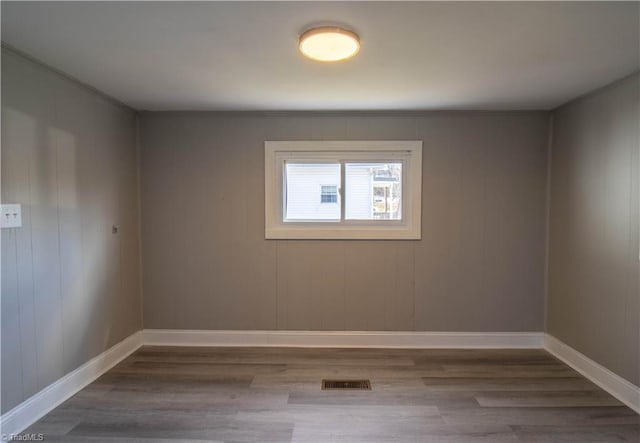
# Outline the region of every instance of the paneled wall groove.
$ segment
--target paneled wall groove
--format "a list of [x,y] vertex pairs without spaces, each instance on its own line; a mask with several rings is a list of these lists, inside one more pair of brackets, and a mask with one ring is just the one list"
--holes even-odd
[[[52,144],[55,160],[55,196],[56,198],[55,203],[56,215],[57,237],[58,271],[58,300],[60,307],[60,320],[62,324],[62,315],[65,311],[64,306],[63,288],[62,251],[61,237],[62,235],[61,229],[60,208],[60,180],[58,179],[60,175],[59,156],[59,149],[60,149],[58,137],[53,137]],[[60,108],[58,97],[54,97],[53,104],[53,124],[58,127],[61,121]],[[65,338],[61,327],[60,332],[60,339],[61,355],[66,358],[65,345]],[[63,376],[66,371],[63,370],[59,377]],[[58,90],[53,94],[58,95]]]

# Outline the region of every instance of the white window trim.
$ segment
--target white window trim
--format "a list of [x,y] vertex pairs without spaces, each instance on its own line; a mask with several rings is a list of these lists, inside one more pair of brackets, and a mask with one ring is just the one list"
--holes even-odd
[[[404,141],[265,141],[265,239],[344,239],[421,240],[422,141]],[[322,159],[365,160],[362,156],[363,152],[375,154],[370,160],[378,159],[377,154],[382,159],[394,160],[401,159],[405,162],[402,173],[402,207],[403,217],[402,221],[380,220],[344,220],[340,222],[284,222],[283,217],[283,172],[285,159]],[[344,179],[340,192],[342,205],[344,205]]]

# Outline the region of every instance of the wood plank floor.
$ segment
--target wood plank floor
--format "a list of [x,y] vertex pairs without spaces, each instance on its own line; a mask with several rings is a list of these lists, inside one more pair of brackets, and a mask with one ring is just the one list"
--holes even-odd
[[[640,416],[543,350],[417,350],[252,348],[186,348],[144,347],[28,429],[28,433],[43,433],[47,441],[84,442],[310,442],[427,442],[450,443],[483,442],[640,442]],[[372,391],[322,391],[322,378],[366,378],[371,380]]]

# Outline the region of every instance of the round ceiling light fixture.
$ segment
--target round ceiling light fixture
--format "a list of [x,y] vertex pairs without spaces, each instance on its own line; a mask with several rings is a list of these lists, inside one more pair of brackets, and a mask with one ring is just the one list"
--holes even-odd
[[358,35],[351,31],[337,27],[317,27],[306,31],[299,37],[299,49],[303,55],[314,60],[324,62],[335,62],[348,59],[356,55],[360,48],[360,43]]

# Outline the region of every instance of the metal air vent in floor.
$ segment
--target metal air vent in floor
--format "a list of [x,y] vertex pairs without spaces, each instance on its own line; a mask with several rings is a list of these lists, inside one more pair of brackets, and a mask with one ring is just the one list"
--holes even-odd
[[331,380],[324,379],[322,382],[322,390],[371,390],[371,384],[369,380]]

